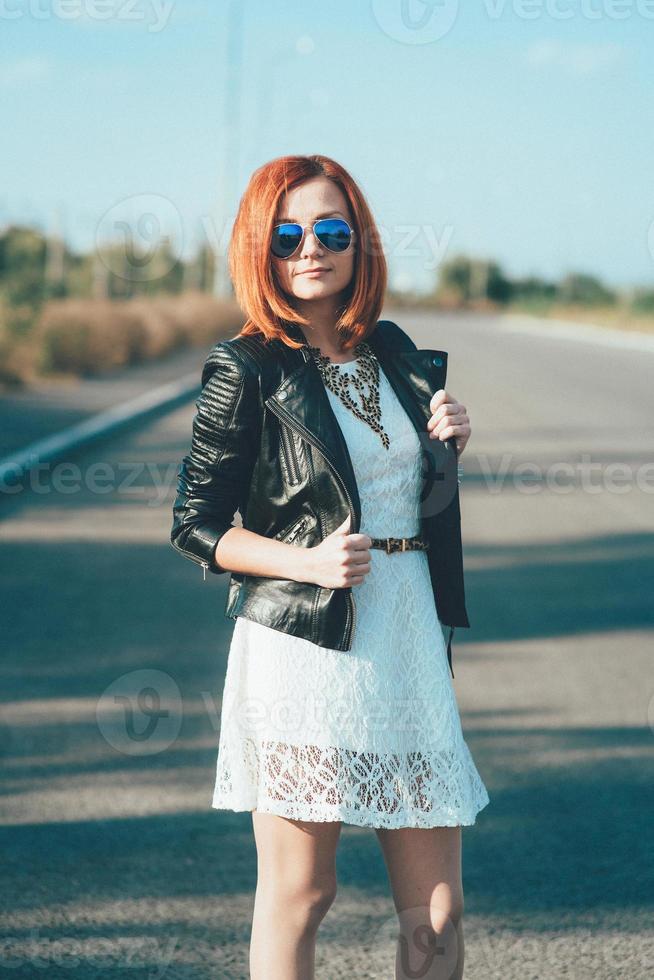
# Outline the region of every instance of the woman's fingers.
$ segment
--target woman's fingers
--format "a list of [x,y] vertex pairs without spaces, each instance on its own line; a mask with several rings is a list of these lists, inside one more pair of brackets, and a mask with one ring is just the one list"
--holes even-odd
[[438,431],[431,431],[429,438],[434,438],[436,437],[444,439],[450,438],[453,435],[460,436],[462,437],[469,434],[467,425],[463,424],[453,424],[451,423]]
[[427,428],[430,430],[439,424],[443,419],[448,418],[458,423],[470,422],[464,406],[458,404],[452,405],[448,404],[443,406],[429,418]]

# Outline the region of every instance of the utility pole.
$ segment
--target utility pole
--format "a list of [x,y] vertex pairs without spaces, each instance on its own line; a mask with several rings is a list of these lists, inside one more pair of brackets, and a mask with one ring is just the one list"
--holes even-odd
[[214,295],[223,298],[230,298],[232,293],[227,264],[227,254],[223,247],[228,238],[227,229],[236,195],[236,180],[239,170],[239,137],[243,24],[243,10],[246,0],[229,0],[227,15],[226,60],[226,73],[224,93],[222,144],[223,148],[219,182],[217,217],[213,290]]
[[63,205],[59,204],[51,213],[50,227],[45,237],[45,291],[47,296],[58,295],[63,292],[65,277],[65,251]]
[[490,266],[490,261],[482,259],[476,259],[472,261],[471,272],[470,292],[472,300],[485,300],[487,296]]

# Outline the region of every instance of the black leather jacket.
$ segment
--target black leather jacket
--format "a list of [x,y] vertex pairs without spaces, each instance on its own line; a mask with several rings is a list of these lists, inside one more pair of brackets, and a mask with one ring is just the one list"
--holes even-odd
[[[291,349],[278,340],[266,341],[262,334],[222,340],[211,349],[204,365],[193,424],[191,449],[179,469],[170,541],[178,551],[217,575],[227,571],[215,565],[214,548],[229,528],[238,509],[245,529],[301,547],[315,546],[351,515],[351,532],[361,531],[360,500],[350,456],[315,363],[307,351]],[[438,619],[450,628],[448,659],[452,676],[451,642],[454,626],[470,626],[465,605],[457,463],[454,440],[430,439],[425,425],[432,414],[428,404],[435,391],[446,386],[447,352],[420,348],[392,321],[379,321],[367,339],[420,438],[423,455],[423,482],[420,502],[422,535],[429,543],[427,557]],[[352,587],[332,589],[309,583],[231,572],[224,616],[234,619],[240,615],[277,630],[305,638],[320,646],[345,651],[351,648],[356,627],[356,606]],[[300,329],[292,325],[290,333],[302,340]]]

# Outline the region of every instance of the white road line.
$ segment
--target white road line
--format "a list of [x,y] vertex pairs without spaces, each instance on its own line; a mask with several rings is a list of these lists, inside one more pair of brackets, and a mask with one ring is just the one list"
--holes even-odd
[[556,319],[542,318],[521,314],[501,314],[498,319],[500,329],[507,332],[524,334],[528,332],[538,336],[567,339],[612,347],[648,352],[654,352],[654,334],[601,327],[596,325]]
[[184,400],[197,388],[199,394],[200,384],[198,372],[194,371],[178,379],[147,391],[132,399],[114,406],[50,436],[36,441],[0,460],[0,486],[11,484],[32,468],[41,463],[54,460],[62,454],[92,441],[131,421],[157,410]]

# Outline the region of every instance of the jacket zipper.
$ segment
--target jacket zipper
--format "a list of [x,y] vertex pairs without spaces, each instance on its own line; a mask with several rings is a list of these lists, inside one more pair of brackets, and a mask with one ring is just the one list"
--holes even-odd
[[284,537],[285,543],[292,543],[304,529],[307,522],[306,518],[303,518],[297,525],[289,535]]
[[[270,404],[271,410],[301,436],[318,450],[331,468],[342,487],[349,504],[351,519],[351,528],[353,532],[356,525],[356,518],[352,500],[346,485],[340,474],[322,450],[316,440],[283,409],[276,404]],[[346,626],[346,636],[348,645],[350,647],[356,623],[356,607],[352,593],[352,587],[348,588],[348,620]]]
[[186,551],[176,544],[175,542],[171,541],[172,546],[177,550],[183,555],[193,561],[202,565],[203,567],[203,581],[206,581],[206,572],[209,567],[209,565],[207,561],[198,557],[187,551]]
[[287,543],[291,543],[302,531],[306,525],[308,520],[306,514],[289,525],[275,536],[277,540]]
[[281,436],[282,448],[286,461],[290,484],[295,485],[301,481],[301,475],[293,439],[285,425],[283,423],[280,428]]

